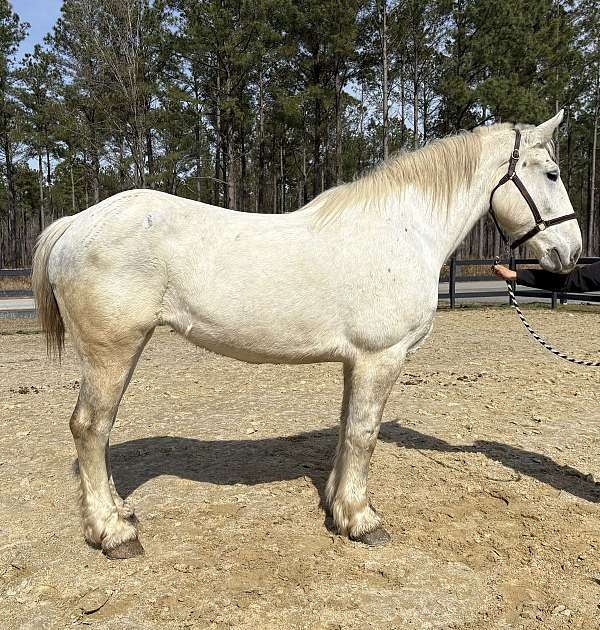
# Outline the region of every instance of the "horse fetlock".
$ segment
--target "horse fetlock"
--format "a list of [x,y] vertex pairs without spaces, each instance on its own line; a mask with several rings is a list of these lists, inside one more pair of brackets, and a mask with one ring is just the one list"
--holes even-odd
[[333,505],[337,489],[337,478],[336,469],[335,466],[329,476],[326,486],[325,491],[325,501],[326,507],[331,514],[333,509]]
[[354,517],[351,521],[348,536],[352,541],[359,542],[369,546],[380,546],[388,543],[392,539],[382,525],[382,517],[373,509],[371,505],[368,505],[359,512],[355,513]]
[[121,500],[121,504],[117,506],[118,513],[121,518],[127,520],[133,520],[138,521],[135,515],[135,511],[133,506],[126,501]]
[[366,500],[358,502],[354,501],[345,501],[335,498],[331,505],[331,509],[335,525],[340,533],[347,536],[352,539],[357,539],[367,533],[377,529],[381,525],[382,519]]
[[127,519],[134,515],[134,509],[132,505],[126,500],[122,499],[111,480],[109,484],[112,498],[116,508],[120,516]]
[[84,536],[86,541],[93,546],[101,546],[103,541],[106,536],[107,529],[107,525],[113,517],[113,513],[98,509],[86,504],[82,500],[82,519]]
[[120,515],[116,514],[105,525],[104,535],[101,542],[103,552],[107,554],[113,550],[129,542],[138,540],[138,532],[136,526],[129,520],[123,519]]
[[100,547],[102,540],[102,528],[97,527],[96,523],[87,521],[88,520],[84,519],[83,524],[83,532],[86,542],[90,545],[94,547]]

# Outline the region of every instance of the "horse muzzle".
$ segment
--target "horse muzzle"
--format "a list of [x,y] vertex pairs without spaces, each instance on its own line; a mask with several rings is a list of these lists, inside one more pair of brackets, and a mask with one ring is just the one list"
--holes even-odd
[[548,248],[543,256],[539,258],[540,264],[544,270],[555,273],[569,273],[575,266],[581,252],[581,247],[578,247],[574,252],[567,251],[567,248],[555,247]]

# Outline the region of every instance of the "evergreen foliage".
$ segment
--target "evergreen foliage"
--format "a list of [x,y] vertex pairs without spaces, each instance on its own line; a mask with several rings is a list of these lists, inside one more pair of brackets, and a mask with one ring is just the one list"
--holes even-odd
[[[293,211],[327,188],[352,179],[394,151],[413,149],[436,137],[490,122],[509,120],[537,123],[564,106],[568,115],[557,140],[562,176],[579,217],[588,254],[597,254],[600,243],[598,152],[600,105],[600,0],[505,0],[500,11],[494,0],[175,0],[64,0],[59,20],[43,42],[21,60],[17,51],[28,29],[6,0],[0,2],[0,267],[29,266],[34,238],[49,222],[63,215],[75,213],[121,190],[143,186],[243,211],[279,213]],[[460,254],[490,256],[499,251],[499,241],[490,223],[483,219],[461,247]]]

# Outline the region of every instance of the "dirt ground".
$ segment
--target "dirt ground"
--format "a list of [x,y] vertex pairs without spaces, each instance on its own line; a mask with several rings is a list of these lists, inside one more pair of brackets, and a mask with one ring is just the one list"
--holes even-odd
[[[83,542],[75,500],[74,452],[67,422],[77,396],[79,374],[70,348],[61,366],[46,361],[44,341],[33,321],[0,320],[0,628],[65,628],[80,625],[114,629],[197,628],[308,629],[385,628],[411,629],[600,628],[600,482],[600,372],[563,363],[536,346],[508,308],[441,310],[432,337],[408,363],[387,404],[379,442],[371,465],[371,495],[394,539],[388,546],[372,549],[330,533],[319,503],[335,443],[341,390],[340,365],[252,366],[212,355],[189,345],[167,329],[159,329],[142,357],[113,429],[111,455],[120,494],[132,497],[147,555],[129,561],[110,561]],[[596,357],[600,354],[599,313],[529,309],[532,321],[552,340],[569,351]]]

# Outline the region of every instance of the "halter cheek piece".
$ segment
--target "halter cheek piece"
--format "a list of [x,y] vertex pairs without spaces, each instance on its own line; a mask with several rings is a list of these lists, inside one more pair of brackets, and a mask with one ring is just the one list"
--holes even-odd
[[508,244],[509,240],[499,225],[492,206],[493,196],[497,189],[509,181],[513,182],[527,203],[532,213],[535,222],[535,226],[511,244],[510,248],[514,250],[540,232],[552,226],[571,220],[576,220],[576,214],[572,213],[555,218],[543,220],[535,203],[521,180],[516,173],[516,166],[520,155],[519,151],[521,139],[521,132],[517,129],[515,129],[516,136],[514,148],[509,161],[508,171],[493,189],[490,196],[489,212],[504,242]]

